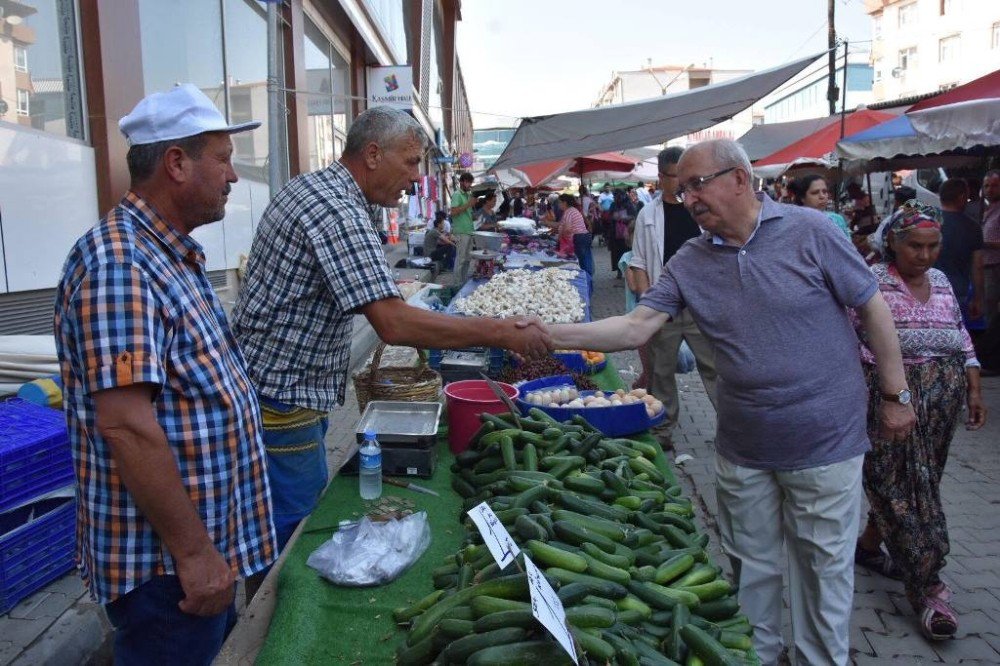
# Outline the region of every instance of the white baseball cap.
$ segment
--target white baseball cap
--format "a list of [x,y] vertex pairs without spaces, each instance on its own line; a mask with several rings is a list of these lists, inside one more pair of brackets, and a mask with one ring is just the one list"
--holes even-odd
[[254,129],[260,126],[262,122],[256,121],[230,125],[207,96],[193,84],[182,84],[166,92],[153,93],[141,100],[129,114],[119,120],[119,128],[130,146],[148,144],[190,137],[207,132],[220,132],[235,133]]

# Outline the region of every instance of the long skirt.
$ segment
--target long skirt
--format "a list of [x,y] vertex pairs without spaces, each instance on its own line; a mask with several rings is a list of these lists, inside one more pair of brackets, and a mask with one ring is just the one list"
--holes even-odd
[[910,436],[904,442],[892,442],[879,438],[881,394],[876,367],[864,365],[869,392],[867,421],[872,450],[866,454],[863,470],[863,485],[871,507],[870,519],[874,520],[891,557],[901,570],[907,597],[918,613],[927,588],[941,581],[938,574],[944,567],[949,545],[946,521],[941,502],[940,484],[950,445],[963,411],[967,384],[963,356],[954,356],[905,367],[907,383],[911,391],[917,422]]

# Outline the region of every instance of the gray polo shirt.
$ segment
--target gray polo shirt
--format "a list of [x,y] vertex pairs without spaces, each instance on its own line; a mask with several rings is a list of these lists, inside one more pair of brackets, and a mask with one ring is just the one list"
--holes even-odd
[[866,432],[866,390],[859,358],[858,341],[844,308],[863,306],[877,291],[877,282],[855,248],[823,213],[803,207],[779,204],[764,196],[758,227],[743,248],[725,244],[707,232],[687,242],[666,265],[659,279],[639,303],[672,316],[687,306],[701,330],[714,344],[718,377],[718,407],[717,452],[737,465],[760,469],[797,470],[839,462],[864,453],[870,447]]

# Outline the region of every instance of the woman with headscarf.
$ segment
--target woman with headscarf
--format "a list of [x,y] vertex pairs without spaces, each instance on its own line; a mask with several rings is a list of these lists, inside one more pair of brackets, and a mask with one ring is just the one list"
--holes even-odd
[[[931,641],[953,637],[958,628],[958,617],[950,603],[951,591],[940,577],[950,547],[940,493],[940,484],[950,444],[965,406],[969,409],[965,427],[973,431],[985,424],[986,408],[982,402],[978,361],[947,276],[932,267],[940,253],[941,219],[938,210],[910,200],[893,215],[889,228],[886,261],[872,267],[896,324],[909,388],[894,396],[881,393],[876,367],[861,322],[851,311],[861,342],[861,353],[869,388],[868,431],[872,444],[864,463],[864,486],[871,508],[867,527],[857,543],[856,563],[902,579],[908,599],[920,619],[920,630]],[[912,401],[918,423],[905,441],[889,441],[879,438],[881,401]],[[882,552],[880,542],[885,543],[887,554]]]
[[793,196],[793,200],[796,205],[812,208],[826,214],[849,239],[851,235],[845,218],[838,213],[828,210],[830,199],[829,189],[826,181],[821,175],[811,174],[794,179],[788,186]]
[[623,254],[631,248],[629,237],[629,227],[635,220],[637,208],[631,201],[625,191],[619,188],[614,190],[613,201],[611,207],[611,226],[608,238],[611,257],[611,268],[616,274],[617,279],[624,277],[618,267],[619,262]]

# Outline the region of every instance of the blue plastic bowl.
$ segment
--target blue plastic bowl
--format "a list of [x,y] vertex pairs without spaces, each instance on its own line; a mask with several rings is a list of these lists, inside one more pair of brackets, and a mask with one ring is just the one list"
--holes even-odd
[[564,353],[558,352],[554,352],[552,356],[565,365],[569,371],[585,374],[595,374],[603,370],[607,363],[607,359],[597,364],[592,365],[587,363],[582,354],[575,352]]
[[[519,390],[519,394],[515,402],[524,414],[531,408],[537,408],[560,422],[568,421],[575,415],[580,415],[605,435],[610,437],[614,437],[638,433],[663,422],[666,415],[665,408],[653,418],[648,417],[643,403],[599,408],[550,407],[530,404],[524,399],[530,392],[558,387],[569,387],[575,385],[570,375],[556,375],[515,384]],[[582,396],[593,394],[596,391],[579,391]]]

